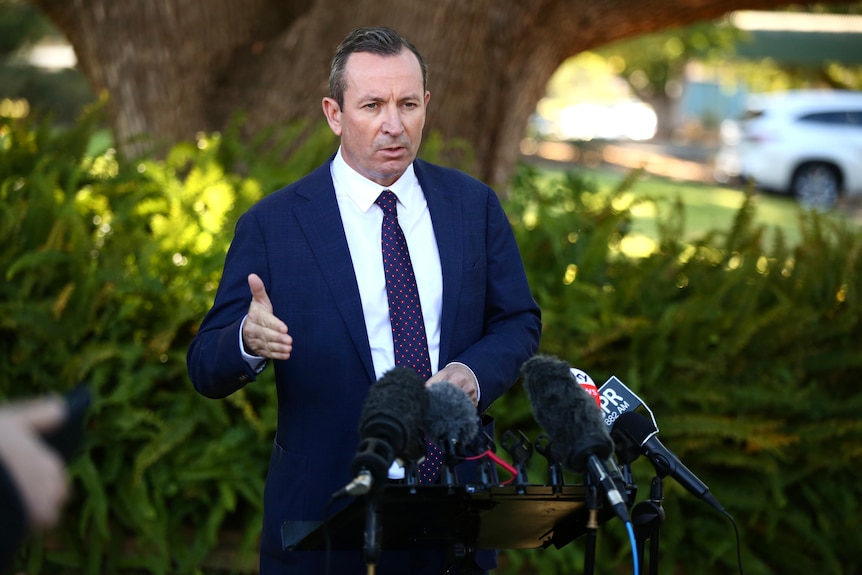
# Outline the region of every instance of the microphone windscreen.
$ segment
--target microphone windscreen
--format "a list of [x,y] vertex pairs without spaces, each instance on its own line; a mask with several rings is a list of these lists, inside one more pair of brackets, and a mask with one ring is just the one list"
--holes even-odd
[[478,419],[475,407],[466,392],[449,382],[444,381],[433,384],[427,388],[428,401],[424,421],[424,428],[427,436],[433,440],[446,439],[451,439],[460,444],[466,444],[474,439],[479,430]]
[[608,459],[613,451],[613,442],[601,416],[601,410],[597,408],[595,400],[576,382],[567,363],[551,356],[538,355],[523,363],[521,370],[525,389],[536,421],[566,453],[563,465],[577,472],[585,472],[588,456],[595,455],[602,459]]
[[416,441],[418,432],[427,403],[424,380],[413,369],[398,366],[389,370],[372,386],[361,411],[359,431],[362,438],[374,437],[388,441],[397,456],[409,445]]
[[646,442],[649,437],[658,431],[655,426],[649,419],[638,413],[634,412],[627,412],[620,415],[614,424],[613,429],[614,433],[620,433],[639,446]]

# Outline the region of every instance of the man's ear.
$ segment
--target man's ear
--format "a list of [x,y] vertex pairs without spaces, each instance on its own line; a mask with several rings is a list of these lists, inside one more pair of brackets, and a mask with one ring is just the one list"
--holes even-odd
[[325,97],[322,101],[322,108],[325,116],[330,128],[336,136],[341,136],[342,129],[341,122],[341,110],[339,105],[333,98]]

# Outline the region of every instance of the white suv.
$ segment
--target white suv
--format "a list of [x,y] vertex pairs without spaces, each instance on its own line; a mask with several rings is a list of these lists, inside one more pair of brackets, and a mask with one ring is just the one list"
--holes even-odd
[[841,195],[862,195],[862,92],[826,91],[792,91],[783,93],[750,96],[746,113],[738,122],[729,122],[722,126],[723,144],[716,158],[715,173],[717,181],[724,182],[737,176],[751,181],[760,188],[793,194],[803,206],[814,208],[827,209],[835,205]]

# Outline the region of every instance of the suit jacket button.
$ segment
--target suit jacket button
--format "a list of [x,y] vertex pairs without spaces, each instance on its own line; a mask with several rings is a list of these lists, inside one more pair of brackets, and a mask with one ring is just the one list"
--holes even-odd
[[247,383],[250,381],[250,377],[246,374],[242,374],[239,378],[239,382],[245,384],[243,383]]

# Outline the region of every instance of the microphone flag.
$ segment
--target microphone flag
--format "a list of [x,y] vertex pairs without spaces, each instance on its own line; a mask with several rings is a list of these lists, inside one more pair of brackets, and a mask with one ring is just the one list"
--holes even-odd
[[600,408],[605,425],[611,430],[616,421],[622,414],[642,408],[647,412],[654,425],[658,429],[654,414],[646,403],[620,380],[615,376],[611,376],[598,390]]

